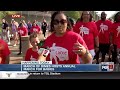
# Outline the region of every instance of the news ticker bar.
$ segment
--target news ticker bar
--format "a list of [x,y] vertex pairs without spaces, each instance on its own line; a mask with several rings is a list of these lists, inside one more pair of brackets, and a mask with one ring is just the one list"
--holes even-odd
[[[78,65],[74,64],[76,65],[72,64],[58,64],[60,65],[52,64],[28,64],[30,65],[26,64],[0,64],[0,71],[21,71],[36,72],[98,72],[102,71],[102,68],[100,68],[104,65],[98,64],[76,64]],[[120,71],[120,65],[114,65],[114,67],[113,71]]]
[[47,72],[72,72],[87,71],[100,71],[100,65],[81,65],[67,64],[58,64],[60,65],[52,64],[21,64],[21,71],[30,71],[34,72],[38,71],[39,72],[44,72],[42,71]]
[[31,72],[15,71],[0,71],[0,79],[120,79],[120,72]]
[[94,65],[96,64],[88,65],[84,65],[80,64],[82,65],[78,65],[70,64],[72,65],[68,64],[62,64],[58,65],[54,64],[7,64],[5,65],[1,64],[0,67],[0,71],[33,71],[38,72],[36,71],[41,72],[47,71],[50,72],[54,71],[55,72],[70,72],[74,71],[72,72],[79,71],[77,72],[82,71],[100,71],[100,65]]

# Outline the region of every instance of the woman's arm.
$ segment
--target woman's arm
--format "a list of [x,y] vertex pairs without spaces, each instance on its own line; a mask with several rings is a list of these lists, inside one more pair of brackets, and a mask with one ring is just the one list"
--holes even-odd
[[87,64],[88,63],[92,63],[92,56],[89,52],[88,49],[86,49],[83,45],[78,42],[76,43],[74,43],[74,47],[73,48],[74,50],[73,51],[80,56],[83,62],[83,63]]
[[99,48],[99,37],[97,35],[95,38],[95,42],[94,40],[95,44],[95,51],[98,52]]
[[92,65],[92,56],[86,48],[86,52],[82,55],[81,59],[83,60],[83,63],[88,64],[90,64],[91,63]]

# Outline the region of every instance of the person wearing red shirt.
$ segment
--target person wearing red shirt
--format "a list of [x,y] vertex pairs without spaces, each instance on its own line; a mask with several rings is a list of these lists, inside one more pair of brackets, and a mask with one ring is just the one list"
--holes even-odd
[[30,30],[30,34],[34,33],[41,34],[41,30],[40,27],[35,23],[37,22],[33,22],[32,27]]
[[[99,33],[99,50],[96,55],[96,59],[98,62],[99,58],[99,54],[101,51],[102,55],[102,60],[100,61],[104,62],[105,58],[105,55],[109,52],[110,42],[110,28],[112,24],[112,22],[111,21],[106,19],[107,14],[104,12],[102,12],[101,15],[101,20],[98,20],[96,23]],[[110,61],[110,56],[109,59]]]
[[112,61],[115,63],[120,63],[120,54],[119,56],[120,50],[120,12],[119,12],[115,14],[114,19],[114,23],[112,24],[111,31],[111,37],[110,41],[111,45],[111,48],[113,48],[112,53]]
[[[53,33],[48,37],[47,38],[44,43],[43,47],[45,48],[49,48],[50,49],[50,53],[47,57],[44,57],[44,56],[40,54],[39,57],[39,61],[44,60],[42,59],[46,58],[47,61],[52,61],[52,64],[80,64],[80,63],[79,59],[80,57],[84,64],[86,64],[91,63],[92,59],[92,57],[87,48],[87,45],[86,44],[80,35],[70,30],[70,27],[68,23],[67,17],[66,16],[63,12],[57,11],[58,12],[54,12],[51,18],[51,30]],[[68,28],[69,26],[69,28],[68,30],[67,26]]]
[[0,64],[9,64],[10,59],[9,54],[10,56],[10,51],[8,47],[8,45],[4,40],[0,39]]
[[[99,43],[98,32],[96,24],[92,21],[92,16],[90,12],[88,11],[83,11],[80,19],[75,25],[75,28],[74,26],[73,31],[77,33],[81,36],[82,36],[82,37],[86,44],[90,53],[91,53],[91,54],[94,59],[95,53],[96,50],[96,53],[99,49]],[[95,50],[93,49],[95,48]],[[95,47],[94,46],[95,44]]]
[[21,55],[22,52],[21,51],[22,46],[21,43],[21,36],[27,36],[28,35],[28,31],[23,22],[21,23],[20,24],[18,28],[18,32],[20,40],[19,51],[20,52],[16,55]]
[[32,48],[29,48],[26,53],[25,57],[25,61],[37,61],[39,56],[38,51],[39,47],[38,49],[38,43],[40,42],[38,38],[36,33],[32,33],[34,34],[31,34],[29,39],[32,46]]

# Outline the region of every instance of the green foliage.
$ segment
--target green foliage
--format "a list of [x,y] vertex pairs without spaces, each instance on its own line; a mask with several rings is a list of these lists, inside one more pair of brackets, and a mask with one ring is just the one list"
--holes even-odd
[[15,11],[5,11],[7,15],[10,15],[18,13]]
[[4,17],[4,14],[1,10],[0,13],[0,19]]
[[16,14],[18,12],[16,11],[1,11],[5,16],[8,15]]
[[6,16],[6,15],[10,15],[18,13],[15,11],[0,11],[0,20]]
[[80,18],[80,11],[66,11],[65,14],[70,17],[76,20],[79,18]]

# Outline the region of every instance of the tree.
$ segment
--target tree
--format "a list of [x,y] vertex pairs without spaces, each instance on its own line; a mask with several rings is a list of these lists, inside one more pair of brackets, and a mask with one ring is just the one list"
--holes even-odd
[[[0,28],[2,24],[2,21],[1,23],[2,18],[6,17],[6,15],[10,15],[18,13],[15,11],[0,11]],[[1,28],[0,31],[1,33]]]
[[80,18],[80,11],[66,11],[65,14],[70,17],[76,20],[79,18]]
[[[15,14],[18,12],[16,11],[0,11],[0,22],[2,19],[3,18],[7,16],[5,15],[10,15]],[[1,22],[0,23],[1,25]]]
[[0,11],[0,19],[5,17],[6,15],[10,15],[15,14],[18,12],[16,11]]

